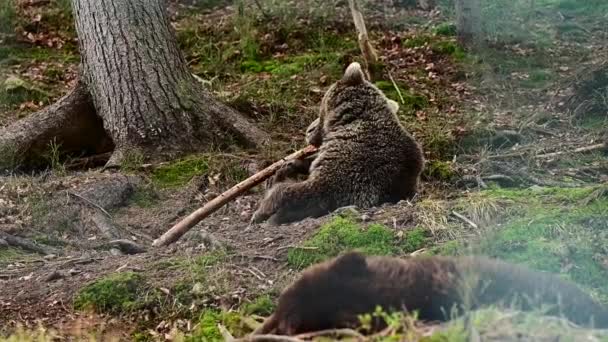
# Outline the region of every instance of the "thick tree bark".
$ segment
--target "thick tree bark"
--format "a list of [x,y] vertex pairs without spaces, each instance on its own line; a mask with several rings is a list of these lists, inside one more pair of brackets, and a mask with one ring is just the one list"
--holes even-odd
[[[151,156],[166,152],[186,152],[200,150],[207,146],[223,146],[236,141],[248,147],[257,147],[268,142],[268,135],[234,110],[218,101],[192,76],[178,47],[166,13],[165,0],[72,0],[81,55],[81,83],[77,89],[54,105],[0,131],[0,156],[0,169],[7,164],[5,156],[12,155],[36,158],[30,153],[57,137],[70,143],[68,147],[87,147],[92,139],[96,152],[108,151],[104,138],[109,136],[114,146],[114,153],[107,164],[118,165],[127,151],[139,150]],[[97,132],[90,132],[95,124]]]
[[255,145],[263,142],[265,135],[251,125],[235,111],[213,99],[209,94],[192,76],[178,47],[165,12],[165,3],[161,0],[74,0],[73,5],[83,64],[83,74],[99,116],[103,118],[105,128],[112,138],[119,151],[134,147],[148,149],[152,146],[161,150],[196,149],[211,142],[219,143],[229,141],[229,134],[237,133],[237,139]]
[[457,20],[458,39],[461,44],[467,46],[474,48],[478,47],[481,39],[482,24],[480,0],[456,0],[455,5]]

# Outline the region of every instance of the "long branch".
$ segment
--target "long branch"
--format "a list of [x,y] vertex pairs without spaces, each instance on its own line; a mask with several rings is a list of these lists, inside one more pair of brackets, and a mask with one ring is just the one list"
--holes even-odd
[[316,148],[311,145],[294,153],[278,161],[261,171],[234,186],[209,202],[179,222],[152,243],[153,246],[163,246],[168,245],[176,241],[196,224],[217,210],[230,201],[249,189],[269,178],[280,168],[286,163],[292,160],[304,158],[316,152]]

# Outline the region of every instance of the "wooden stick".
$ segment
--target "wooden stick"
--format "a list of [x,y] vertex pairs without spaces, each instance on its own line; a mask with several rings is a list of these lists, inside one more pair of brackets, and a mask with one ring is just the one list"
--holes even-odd
[[310,145],[298,151],[297,151],[286,157],[285,157],[226,191],[204,205],[179,222],[153,242],[152,246],[166,246],[176,241],[191,228],[199,222],[245,191],[259,184],[270,177],[286,163],[292,160],[301,159],[311,155],[317,151],[316,147]]
[[370,42],[363,17],[356,0],[349,0],[348,2],[356,29],[358,32],[358,40],[361,51],[365,62],[368,75],[368,79],[373,81],[376,76],[376,70],[373,70],[376,66],[378,58],[376,53]]
[[607,144],[602,143],[600,144],[596,144],[594,145],[577,148],[573,150],[569,151],[561,151],[550,153],[538,155],[535,157],[543,159],[555,157],[563,154],[572,153],[577,153],[588,152],[603,149],[608,148]]

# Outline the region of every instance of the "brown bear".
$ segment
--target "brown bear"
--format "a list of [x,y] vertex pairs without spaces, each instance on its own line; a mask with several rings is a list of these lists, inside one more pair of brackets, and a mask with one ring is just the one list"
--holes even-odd
[[[515,305],[515,309],[528,310],[540,307],[536,304],[550,304],[546,314],[555,316],[562,315],[573,322],[584,325],[593,323],[597,327],[608,328],[608,310],[597,303],[575,285],[550,274],[534,271],[524,267],[484,257],[414,257],[405,259],[375,256],[367,257],[357,252],[350,252],[325,262],[314,265],[305,270],[297,280],[283,291],[278,301],[278,308],[254,334],[278,334],[291,335],[333,328],[353,328],[359,325],[358,315],[373,312],[378,305],[387,311],[397,310],[418,312],[418,318],[424,321],[445,321],[468,310],[491,304]],[[383,327],[383,322],[376,321],[371,330],[376,331]]]
[[313,145],[320,144],[319,151],[310,165],[308,179],[298,182],[280,182],[272,185],[250,221],[257,223],[267,220],[273,224],[287,223],[310,217],[318,217],[329,213],[340,207],[353,205],[364,208],[411,198],[416,194],[419,178],[424,165],[424,159],[422,149],[412,136],[402,126],[396,114],[398,107],[395,102],[390,100],[375,86],[366,80],[360,65],[353,62],[347,69],[343,77],[329,88],[322,101],[318,123],[313,122],[307,132],[307,138]]

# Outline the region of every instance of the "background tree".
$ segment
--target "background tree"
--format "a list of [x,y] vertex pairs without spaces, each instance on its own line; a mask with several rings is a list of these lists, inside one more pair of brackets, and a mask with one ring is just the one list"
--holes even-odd
[[459,42],[463,45],[471,47],[476,47],[479,43],[482,37],[481,38],[482,25],[480,0],[455,0],[455,4],[457,24],[457,31]]
[[221,145],[236,141],[245,146],[254,147],[264,143],[268,136],[236,111],[216,100],[189,71],[182,53],[178,49],[174,33],[167,18],[165,0],[72,0],[81,56],[81,78],[75,89],[52,106],[0,130],[0,165],[13,165],[17,162],[32,162],[48,148],[49,142],[54,141],[61,146],[64,152],[85,152],[94,153],[114,151],[107,165],[118,165],[125,156],[126,151],[138,150],[149,155],[161,153],[195,151],[210,145]]

